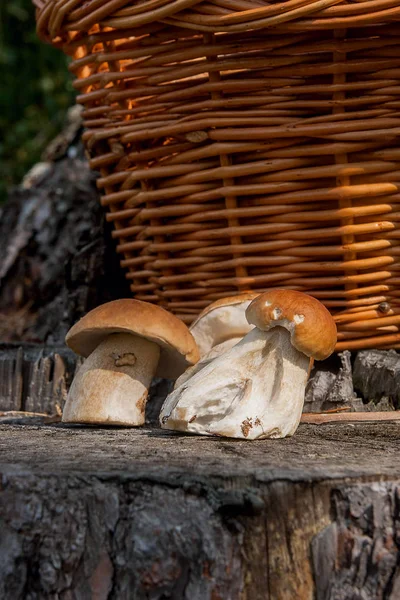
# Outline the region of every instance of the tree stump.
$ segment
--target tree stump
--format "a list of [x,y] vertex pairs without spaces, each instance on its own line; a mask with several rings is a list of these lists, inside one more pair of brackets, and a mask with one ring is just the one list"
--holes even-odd
[[393,424],[301,426],[292,439],[251,442],[180,435],[153,429],[86,428],[37,425],[0,425],[0,597],[4,600],[138,599],[211,600],[397,600],[400,596],[400,500],[400,426]]

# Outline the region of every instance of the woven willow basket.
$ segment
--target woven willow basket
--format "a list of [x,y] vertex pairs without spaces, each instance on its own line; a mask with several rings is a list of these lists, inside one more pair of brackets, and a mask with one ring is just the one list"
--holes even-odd
[[284,287],[305,291],[321,300],[335,316],[339,329],[338,350],[374,347],[400,347],[400,191],[400,4],[398,0],[35,0],[39,35],[74,58],[71,66],[80,103],[84,105],[85,142],[91,158],[91,167],[101,172],[102,205],[107,209],[133,294],[139,299],[159,303],[189,322],[211,301],[242,291]]

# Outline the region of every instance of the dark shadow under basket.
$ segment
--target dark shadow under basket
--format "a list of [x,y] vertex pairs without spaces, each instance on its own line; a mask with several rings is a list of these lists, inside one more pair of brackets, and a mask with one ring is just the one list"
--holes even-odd
[[114,235],[135,298],[161,304],[189,323],[210,301],[242,291],[286,287],[306,292],[321,300],[334,314],[339,331],[337,350],[370,347],[400,347],[400,231],[398,224],[400,217],[400,10],[397,0],[299,0],[263,2],[256,0],[197,1],[193,0],[90,0],[35,0],[39,34],[73,57],[71,68],[84,112],[86,145],[91,157],[91,167],[101,172],[102,203],[115,227]]

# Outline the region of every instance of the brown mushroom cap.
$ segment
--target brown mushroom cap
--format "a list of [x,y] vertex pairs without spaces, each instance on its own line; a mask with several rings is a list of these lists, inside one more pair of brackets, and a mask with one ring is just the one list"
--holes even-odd
[[235,309],[238,305],[248,303],[258,296],[258,293],[250,292],[234,296],[220,299],[212,303],[205,308],[191,325],[190,330],[195,338],[199,348],[201,356],[207,353],[214,346],[223,342],[232,337],[240,337],[246,335],[251,329],[245,318],[243,307],[243,315],[239,314]]
[[327,358],[333,352],[337,339],[337,332],[336,325],[331,315],[324,305],[314,298],[301,292],[290,290],[277,289],[263,293],[251,303],[246,312],[246,317],[250,323],[262,330],[267,331],[276,326],[285,327],[291,334],[291,341],[294,347],[307,356],[320,360]]
[[195,340],[186,326],[181,320],[157,305],[133,299],[120,299],[98,306],[78,321],[69,331],[66,336],[66,344],[76,353],[86,357],[91,354],[100,343],[109,335],[113,333],[130,333],[142,337],[159,345],[161,352],[156,375],[162,377],[175,378],[182,374],[187,367],[196,363],[200,358]]

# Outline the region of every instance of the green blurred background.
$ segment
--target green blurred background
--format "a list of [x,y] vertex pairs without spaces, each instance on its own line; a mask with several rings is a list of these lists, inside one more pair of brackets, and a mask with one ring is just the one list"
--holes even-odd
[[49,141],[59,132],[63,124],[67,110],[73,103],[74,96],[71,77],[67,69],[67,61],[62,52],[51,47],[38,39],[35,32],[35,12],[31,0],[0,0],[0,189],[0,202],[4,201],[8,188],[19,182],[30,167],[40,159],[41,154]]

